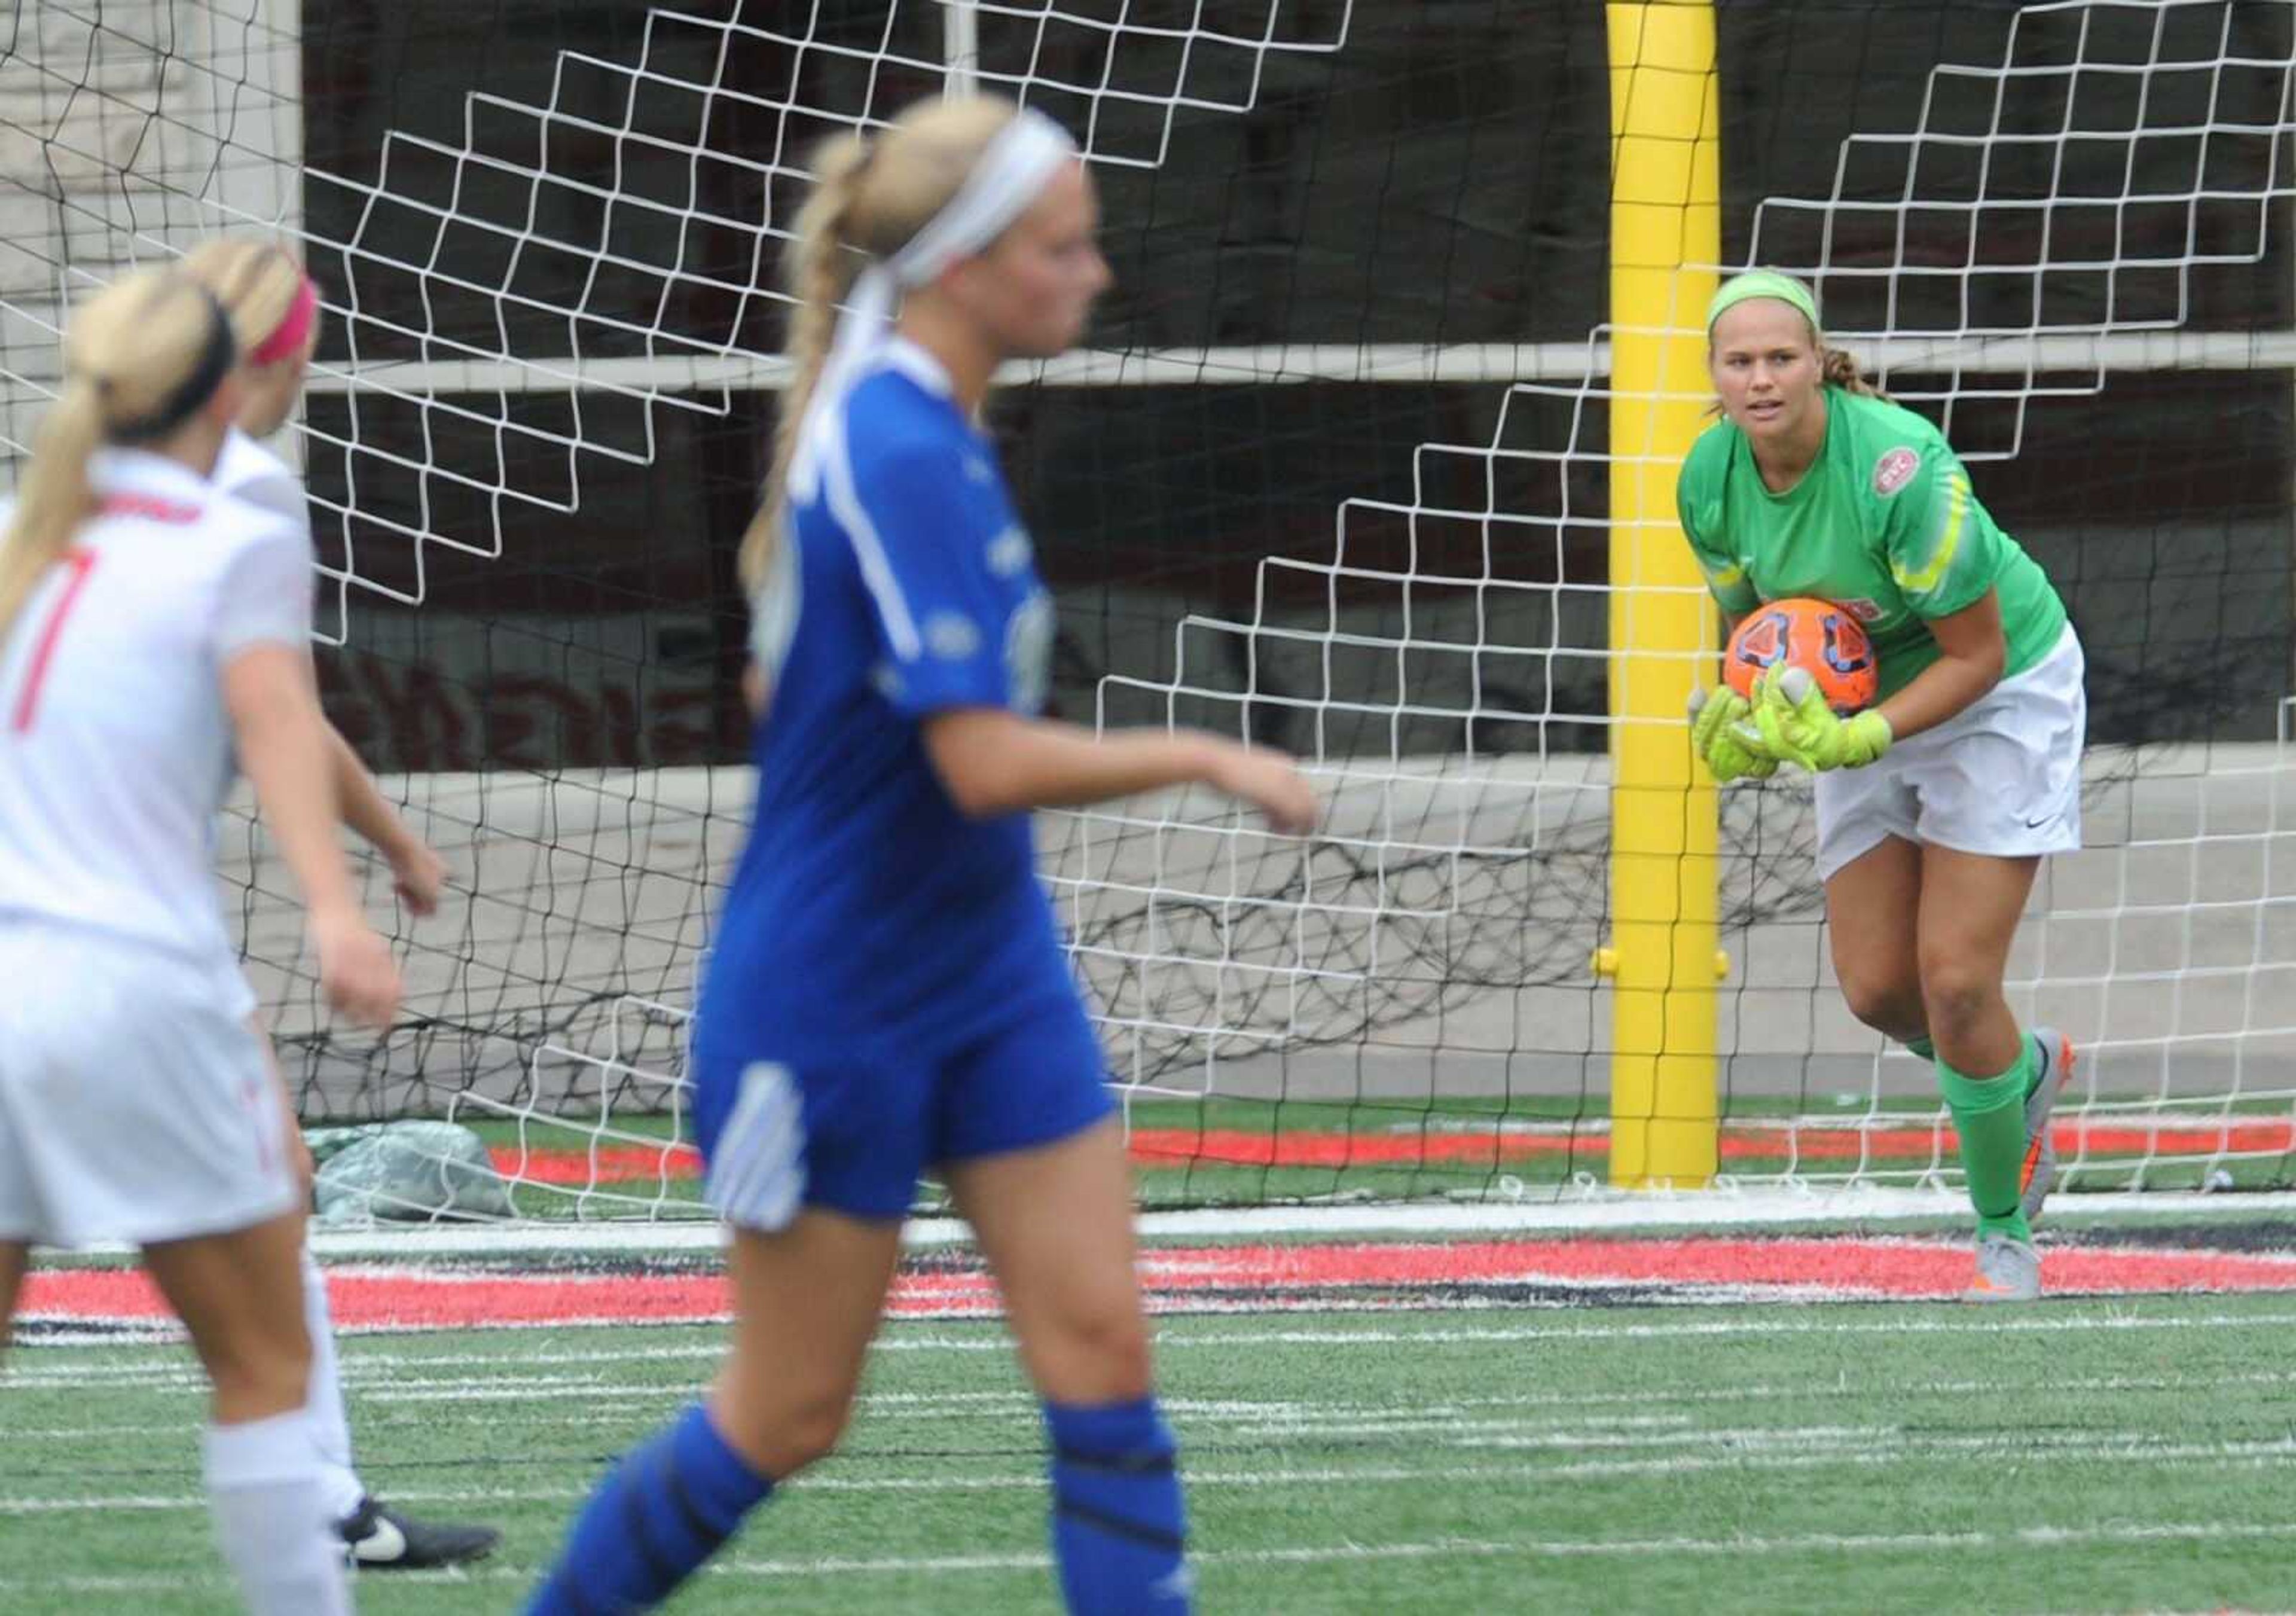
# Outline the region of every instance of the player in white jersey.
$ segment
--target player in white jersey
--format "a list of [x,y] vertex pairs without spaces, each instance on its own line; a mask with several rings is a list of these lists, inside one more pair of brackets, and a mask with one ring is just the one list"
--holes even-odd
[[[299,537],[308,569],[312,554],[308,502],[302,483],[287,464],[260,442],[280,431],[297,407],[320,332],[317,289],[293,257],[277,243],[237,238],[211,240],[188,256],[184,268],[215,295],[231,320],[240,351],[241,409],[209,480],[217,490],[281,518]],[[410,1517],[371,1496],[356,1472],[324,1280],[307,1245],[303,1257],[308,1327],[313,1349],[309,1405],[326,1460],[322,1486],[327,1507],[357,1564],[363,1569],[424,1569],[468,1562],[491,1553],[500,1535],[490,1528],[429,1522]],[[400,898],[416,916],[430,915],[438,906],[446,870],[438,855],[409,830],[348,741],[330,724],[327,741],[339,814],[388,862]],[[308,1163],[299,1134],[291,1148]]]
[[0,1005],[0,1321],[12,1316],[32,1244],[131,1241],[186,1327],[214,1388],[203,1466],[217,1534],[250,1608],[262,1616],[348,1612],[342,1550],[319,1498],[320,1457],[306,1405],[310,1352],[300,1291],[305,1193],[288,1150],[288,1107],[258,1035],[215,890],[216,818],[239,767],[248,773],[274,840],[303,894],[323,990],[336,1011],[371,1027],[389,1024],[399,982],[388,947],[365,923],[336,837],[324,728],[308,664],[309,575],[299,540],[290,526],[216,494],[207,481],[239,406],[236,343],[216,299],[186,275],[148,271],[127,275],[74,314],[63,343],[63,388],[41,424],[0,549],[0,976],[10,987]]

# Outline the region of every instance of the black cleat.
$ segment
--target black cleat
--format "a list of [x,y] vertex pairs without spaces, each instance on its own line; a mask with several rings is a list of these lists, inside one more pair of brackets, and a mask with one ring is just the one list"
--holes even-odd
[[474,1562],[492,1553],[501,1536],[494,1528],[432,1524],[416,1522],[366,1496],[352,1513],[336,1523],[336,1530],[345,1544],[353,1567],[359,1570],[431,1569]]

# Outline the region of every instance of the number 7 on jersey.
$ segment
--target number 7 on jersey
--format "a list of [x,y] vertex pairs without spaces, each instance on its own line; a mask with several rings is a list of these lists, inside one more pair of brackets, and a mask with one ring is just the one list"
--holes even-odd
[[96,555],[93,550],[76,549],[67,554],[62,562],[70,573],[36,636],[22,689],[14,710],[11,728],[17,734],[28,734],[32,728],[44,681],[66,621],[95,564]]

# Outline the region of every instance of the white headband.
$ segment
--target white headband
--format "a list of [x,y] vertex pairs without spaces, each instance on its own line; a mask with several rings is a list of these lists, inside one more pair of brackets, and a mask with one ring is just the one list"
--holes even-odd
[[1041,113],[1023,109],[991,140],[955,197],[885,264],[904,290],[926,285],[951,263],[987,248],[1034,201],[1055,170],[1077,152],[1074,142],[1060,126]]
[[1057,123],[1035,111],[1022,110],[992,139],[954,198],[890,258],[871,264],[855,283],[808,415],[814,419],[833,407],[858,380],[882,344],[904,291],[927,285],[954,262],[988,248],[1037,199],[1057,169],[1077,152],[1073,140]]

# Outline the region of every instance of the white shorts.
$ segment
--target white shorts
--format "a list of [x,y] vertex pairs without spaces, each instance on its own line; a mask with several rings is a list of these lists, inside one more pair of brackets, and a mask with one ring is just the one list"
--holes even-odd
[[1816,778],[1818,874],[1824,881],[1889,837],[1975,854],[2008,857],[2078,850],[2081,843],[2080,760],[2085,740],[2084,654],[2070,624],[2051,653],[2027,671],[2002,681],[1977,702],[1945,723],[1898,743],[1881,760],[1866,767],[1824,772]]
[[68,1246],[112,1239],[144,1244],[251,1227],[295,1209],[300,1197],[263,1038],[248,1019],[254,1000],[233,959],[198,960],[93,932],[10,921],[0,928],[0,1240]]

